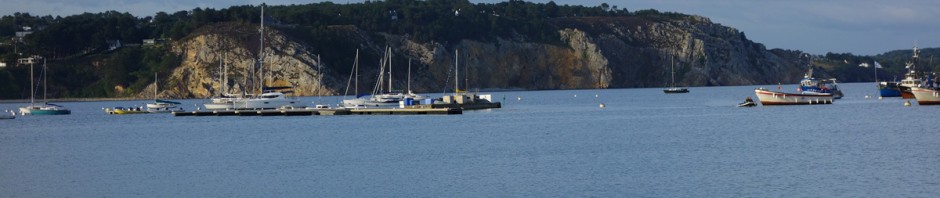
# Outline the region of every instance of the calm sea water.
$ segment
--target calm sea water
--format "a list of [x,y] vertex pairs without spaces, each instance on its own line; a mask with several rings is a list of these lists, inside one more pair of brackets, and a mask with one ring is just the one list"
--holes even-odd
[[[142,105],[144,101],[61,103],[74,110],[71,116],[20,116],[13,120],[0,120],[0,197],[377,197],[533,197],[556,196],[651,197],[930,197],[940,195],[940,106],[903,106],[903,99],[865,99],[876,92],[872,84],[843,84],[846,96],[832,105],[738,108],[734,105],[753,93],[754,86],[726,87],[693,87],[690,94],[664,95],[660,89],[633,89],[495,92],[493,98],[504,103],[502,109],[465,112],[461,115],[249,117],[174,117],[168,114],[136,115],[106,115],[101,107]],[[14,109],[22,104],[0,104],[0,109]],[[190,111],[199,100],[183,100]],[[337,97],[324,97],[322,101],[337,103]]]

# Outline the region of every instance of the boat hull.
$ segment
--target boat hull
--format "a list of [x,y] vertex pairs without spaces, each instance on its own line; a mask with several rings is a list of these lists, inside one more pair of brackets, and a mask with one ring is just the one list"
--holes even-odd
[[298,100],[284,99],[247,99],[242,101],[233,103],[233,109],[277,109],[285,107],[304,107]]
[[234,107],[233,103],[207,103],[202,105],[207,109],[205,110],[224,110],[233,109]]
[[833,98],[832,94],[820,93],[799,94],[793,93],[787,93],[765,90],[767,89],[756,89],[755,92],[759,100],[762,105],[803,105],[826,104],[832,104]]
[[915,98],[915,97],[911,90],[911,87],[901,87],[900,93],[901,97],[907,99],[911,99]]
[[112,111],[114,112],[112,113],[120,115],[133,114],[142,114],[149,113],[149,112],[141,110],[132,110],[120,109],[116,109]]
[[912,87],[912,95],[914,95],[919,105],[940,105],[940,89],[936,88],[932,89],[928,88]]
[[891,82],[882,82],[878,84],[879,92],[881,97],[901,97],[901,92],[900,88],[897,83]]
[[20,113],[23,115],[67,115],[71,113],[71,111],[66,109],[47,110],[43,109],[38,109],[20,108]]
[[686,89],[681,89],[683,90],[664,90],[663,89],[664,93],[669,94],[684,93],[688,93],[690,92]]

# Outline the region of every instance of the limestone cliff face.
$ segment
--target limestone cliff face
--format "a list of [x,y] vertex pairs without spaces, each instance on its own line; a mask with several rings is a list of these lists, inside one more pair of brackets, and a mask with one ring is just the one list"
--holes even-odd
[[[362,56],[360,60],[359,93],[367,93],[372,90],[378,77],[378,60],[386,46],[391,47],[393,63],[393,89],[406,89],[408,72],[406,68],[407,60],[413,60],[411,75],[411,88],[416,92],[439,92],[453,90],[455,81],[460,81],[460,89],[581,89],[604,88],[657,87],[670,86],[670,65],[675,67],[677,85],[682,86],[708,86],[794,83],[801,77],[807,63],[800,51],[768,50],[762,45],[748,40],[743,33],[733,28],[713,23],[704,17],[691,16],[683,18],[591,17],[553,19],[549,22],[557,27],[558,41],[528,42],[525,37],[496,39],[492,41],[464,40],[446,43],[433,41],[419,42],[407,36],[364,31],[351,25],[329,27],[345,45],[327,49],[293,40],[279,31],[268,29],[264,49],[264,73],[266,86],[293,86],[297,94],[305,96],[343,94],[350,76],[353,54],[332,54],[343,58],[331,57],[323,59],[335,62],[320,61],[311,49],[353,52],[359,49]],[[256,62],[258,38],[256,28],[245,25],[233,25],[216,27],[201,31],[173,44],[172,50],[183,58],[182,63],[169,78],[161,77],[161,88],[165,97],[207,97],[217,93],[221,86],[218,81],[220,57],[228,67],[226,74],[229,93],[240,93],[250,87],[246,76]],[[141,95],[147,97],[150,92],[144,91]],[[825,73],[818,73],[818,77],[826,77]]]
[[[250,93],[258,91],[258,76],[262,76],[266,86],[292,86],[295,94],[300,96],[323,95],[336,95],[335,87],[341,83],[335,78],[324,74],[330,72],[315,55],[309,52],[307,46],[292,41],[276,30],[266,29],[263,57],[264,61],[263,68],[257,66],[259,37],[256,28],[242,25],[218,25],[209,30],[197,33],[172,44],[172,51],[182,57],[181,65],[175,69],[170,77],[160,77],[160,98],[205,98],[225,92],[235,94],[246,92]],[[152,92],[143,91],[140,95],[144,97],[153,96]],[[153,90],[152,84],[145,90]],[[227,80],[223,84],[220,79]]]

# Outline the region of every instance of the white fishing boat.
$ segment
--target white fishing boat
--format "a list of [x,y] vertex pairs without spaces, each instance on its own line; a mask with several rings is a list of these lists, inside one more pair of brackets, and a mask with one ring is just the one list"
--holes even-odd
[[274,109],[297,108],[305,108],[306,106],[297,99],[293,97],[287,97],[286,93],[293,93],[285,90],[293,88],[291,87],[283,86],[281,87],[266,87],[264,84],[264,44],[264,6],[262,3],[261,10],[261,20],[259,52],[258,64],[260,69],[258,76],[260,76],[260,88],[261,94],[256,97],[233,101],[233,109]]
[[757,88],[755,91],[759,101],[763,105],[801,105],[824,104],[832,104],[833,96],[831,93],[818,93],[814,92],[794,93],[786,93],[778,91],[773,91],[763,88]]
[[905,78],[900,81],[899,86],[902,98],[915,98],[912,92],[912,88],[915,87],[920,86],[922,82],[916,70],[917,64],[919,60],[919,51],[915,45],[912,52],[913,52],[911,60],[907,62],[905,67],[909,71],[905,74]]
[[940,105],[940,88],[915,87],[911,87],[911,91],[919,105]]

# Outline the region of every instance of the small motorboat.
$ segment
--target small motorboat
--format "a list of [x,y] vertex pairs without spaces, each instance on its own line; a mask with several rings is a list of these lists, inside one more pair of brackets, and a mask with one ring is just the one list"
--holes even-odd
[[751,101],[746,101],[741,103],[740,103],[736,106],[739,107],[753,107],[758,105],[755,102]]
[[[15,119],[15,115],[16,115],[14,111],[6,110],[5,109],[3,114],[0,114],[0,119]],[[11,115],[6,115],[8,113]]]

